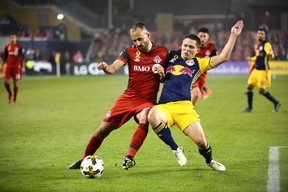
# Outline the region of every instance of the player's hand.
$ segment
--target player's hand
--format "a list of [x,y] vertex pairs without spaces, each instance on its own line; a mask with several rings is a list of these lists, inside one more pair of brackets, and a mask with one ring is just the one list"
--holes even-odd
[[165,74],[165,72],[163,66],[159,65],[159,67],[158,65],[156,69],[158,74],[159,74],[160,78],[160,82],[164,82]]
[[103,72],[106,68],[107,70],[108,64],[105,62],[100,62],[98,66],[97,67],[98,70],[103,70]]
[[241,20],[237,22],[231,29],[231,33],[235,35],[236,37],[240,35],[242,30],[244,26],[244,22]]
[[23,73],[24,74],[26,70],[25,67],[21,67],[21,73]]
[[156,69],[157,71],[157,72],[160,76],[161,77],[165,76],[164,68],[163,67],[159,65],[159,67],[158,65]]

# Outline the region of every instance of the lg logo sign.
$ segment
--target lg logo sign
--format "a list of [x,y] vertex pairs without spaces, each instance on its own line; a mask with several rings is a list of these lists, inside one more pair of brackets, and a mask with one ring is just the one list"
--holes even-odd
[[86,64],[84,65],[78,64],[80,65],[74,65],[74,75],[102,75],[106,74],[101,70],[100,72],[97,68],[97,67],[99,63],[91,63],[87,65]]

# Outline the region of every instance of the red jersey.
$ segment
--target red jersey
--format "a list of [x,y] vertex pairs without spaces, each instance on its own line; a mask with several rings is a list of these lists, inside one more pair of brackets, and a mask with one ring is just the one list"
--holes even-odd
[[218,50],[217,49],[214,43],[212,42],[208,42],[206,46],[204,48],[200,48],[199,52],[196,55],[196,57],[204,58],[211,57],[217,55]]
[[20,68],[21,63],[20,62],[23,56],[23,51],[21,45],[19,43],[13,44],[8,44],[5,46],[4,55],[4,62],[8,63],[6,67],[11,68]]
[[167,56],[169,51],[164,47],[154,44],[153,44],[151,50],[147,53],[143,53],[139,51],[135,45],[129,47],[124,50],[120,55],[118,59],[128,64],[129,70],[129,79],[128,86],[125,93],[134,97],[132,98],[144,99],[152,101],[156,103],[157,98],[157,94],[159,90],[160,80],[159,82],[160,76],[156,72],[155,68],[160,65],[165,68],[164,64],[166,63]]
[[135,45],[129,47],[124,50],[117,59],[122,61],[126,64],[128,64],[129,70],[129,77],[128,86],[124,93],[120,95],[114,104],[110,109],[106,115],[103,120],[109,122],[117,123],[117,126],[120,127],[132,117],[134,116],[135,121],[138,122],[135,115],[145,108],[149,108],[153,107],[156,103],[157,99],[157,94],[159,90],[160,81],[160,77],[156,71],[156,67],[160,65],[165,68],[166,60],[168,57],[168,50],[164,47],[157,45],[153,44],[151,50],[147,53],[143,53],[139,51]]
[[[218,50],[217,49],[214,43],[212,42],[208,42],[206,46],[204,48],[200,48],[198,54],[197,52],[196,57],[203,58],[211,57],[217,55]],[[199,87],[200,91],[202,91],[204,87],[205,83],[206,75],[207,75],[207,71],[203,73],[198,80],[194,86],[195,87]]]

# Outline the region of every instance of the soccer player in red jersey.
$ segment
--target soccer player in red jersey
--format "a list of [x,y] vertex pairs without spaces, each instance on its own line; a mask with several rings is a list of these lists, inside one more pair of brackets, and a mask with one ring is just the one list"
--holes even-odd
[[79,169],[82,161],[86,156],[94,154],[106,137],[114,130],[119,128],[130,119],[133,117],[138,124],[138,127],[132,137],[131,143],[123,163],[123,168],[127,170],[135,165],[134,157],[142,145],[148,133],[148,124],[147,115],[150,109],[156,104],[160,81],[163,81],[164,74],[158,74],[156,69],[160,66],[165,67],[166,60],[168,56],[168,50],[161,46],[152,43],[150,39],[150,34],[143,23],[138,23],[133,25],[130,31],[130,36],[134,43],[134,45],[127,47],[114,62],[110,65],[104,62],[100,62],[98,69],[103,71],[107,74],[113,74],[123,66],[128,64],[129,70],[129,79],[128,86],[124,93],[119,96],[117,100],[107,113],[98,129],[94,133],[91,138],[81,159],[68,167],[68,169]]
[[16,103],[17,96],[18,90],[18,82],[21,78],[21,72],[25,72],[25,66],[23,60],[24,56],[22,46],[18,43],[17,42],[17,38],[14,34],[10,36],[10,43],[5,46],[4,53],[4,59],[0,70],[2,71],[4,67],[3,67],[6,62],[6,65],[4,73],[4,86],[8,93],[8,103],[11,103],[12,97],[12,92],[10,87],[9,80],[11,78],[13,78],[13,102]]
[[[218,53],[215,43],[211,42],[209,42],[209,30],[206,28],[199,28],[197,36],[200,38],[201,42],[200,48],[198,54],[197,52],[196,57],[203,58],[211,57],[217,55]],[[198,99],[202,97],[203,99],[207,98],[212,92],[210,91],[212,90],[206,89],[206,91],[202,96],[202,91],[203,93],[205,87],[205,83],[207,72],[204,72],[199,78],[195,85],[194,84],[193,88],[191,92],[192,96],[192,102],[194,106],[195,106]]]

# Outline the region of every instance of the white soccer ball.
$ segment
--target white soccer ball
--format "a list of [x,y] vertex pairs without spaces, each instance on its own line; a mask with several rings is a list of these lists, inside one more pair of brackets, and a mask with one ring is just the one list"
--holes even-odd
[[90,178],[99,178],[103,174],[104,168],[104,164],[103,160],[99,157],[95,155],[90,155],[86,157],[85,157],[81,163],[80,168],[81,172],[85,177]]

